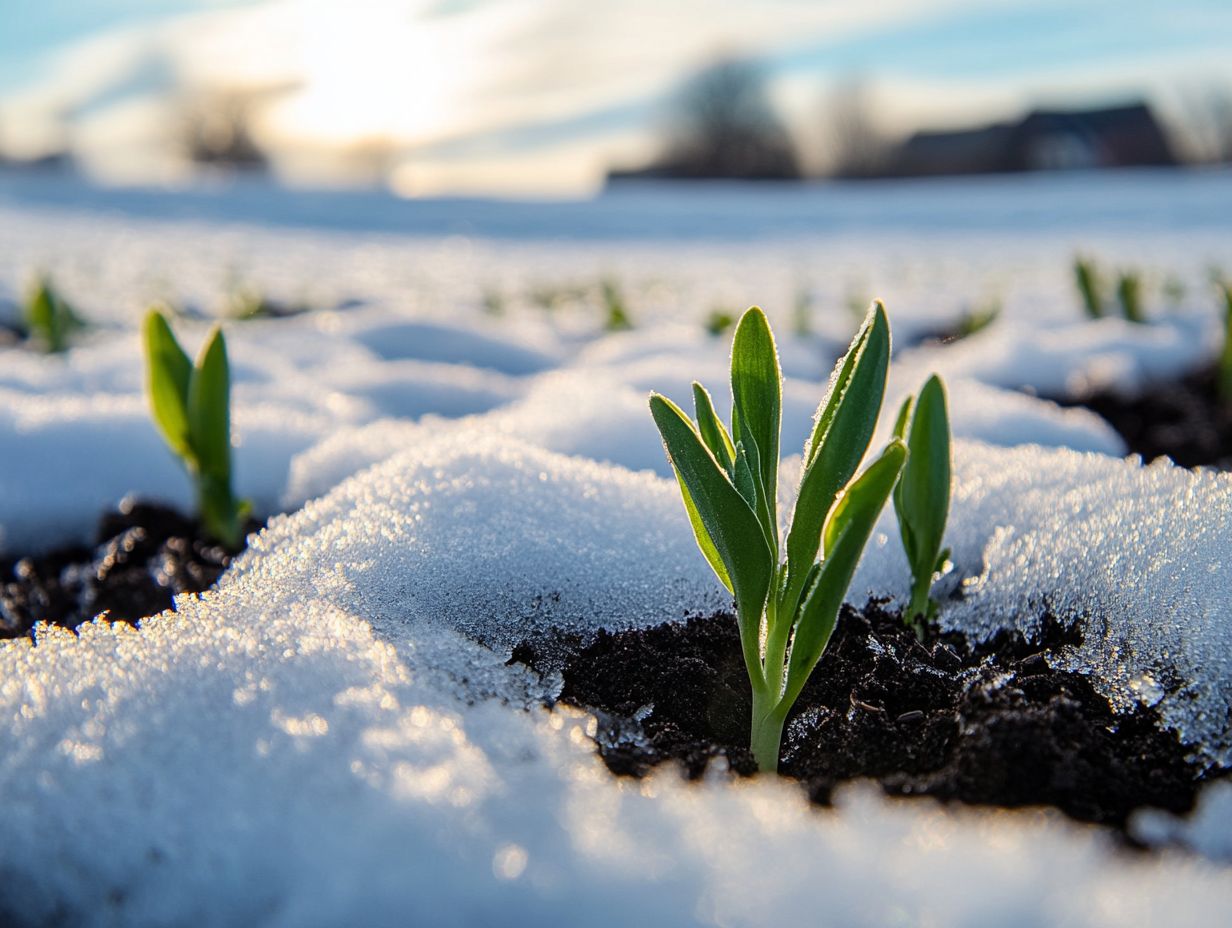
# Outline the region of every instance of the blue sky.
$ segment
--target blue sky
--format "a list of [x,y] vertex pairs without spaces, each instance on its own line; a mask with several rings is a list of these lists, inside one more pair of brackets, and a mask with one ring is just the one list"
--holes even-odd
[[1036,0],[878,0],[857,5],[844,0],[346,0],[0,0],[0,134],[44,124],[52,111],[90,112],[90,124],[70,130],[96,153],[150,131],[160,94],[248,75],[253,80],[303,84],[303,92],[278,101],[262,130],[276,148],[345,146],[380,138],[416,153],[423,165],[440,158],[436,174],[424,167],[417,184],[446,188],[465,173],[464,161],[491,167],[506,161],[509,175],[560,177],[562,168],[589,159],[587,172],[569,171],[570,185],[595,176],[602,163],[644,157],[674,85],[709,56],[728,49],[760,59],[788,116],[811,119],[827,84],[859,77],[876,89],[877,114],[889,131],[1007,116],[1036,102],[1056,105],[1144,95],[1164,107],[1215,85],[1232,88],[1232,0]]

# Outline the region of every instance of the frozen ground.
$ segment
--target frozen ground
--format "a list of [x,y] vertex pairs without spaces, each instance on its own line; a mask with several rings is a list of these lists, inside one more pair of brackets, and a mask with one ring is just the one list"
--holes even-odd
[[[1211,356],[1217,343],[1215,309],[1199,288],[1207,262],[1232,259],[1215,219],[1145,237],[1133,219],[1075,233],[954,228],[920,239],[888,229],[717,242],[696,231],[673,242],[414,237],[77,212],[0,195],[0,288],[18,291],[36,268],[49,268],[100,330],[61,360],[11,350],[0,353],[0,548],[23,553],[87,535],[101,509],[131,492],[187,503],[189,489],[146,420],[135,322],[154,297],[213,311],[234,279],[320,308],[291,319],[228,324],[236,387],[239,489],[276,518],[216,590],[134,630],[102,624],[0,646],[0,917],[74,924],[762,924],[1121,925],[1128,921],[1207,925],[1232,904],[1227,791],[1210,790],[1191,821],[1144,815],[1141,836],[1198,850],[1127,858],[1098,833],[1045,814],[961,811],[850,789],[834,811],[811,811],[790,788],[775,782],[684,784],[669,770],[644,783],[614,782],[587,744],[588,718],[535,708],[544,683],[504,664],[512,643],[551,623],[579,630],[656,623],[723,602],[695,547],[644,403],[651,387],[682,397],[694,376],[723,393],[726,340],[708,337],[700,323],[712,308],[764,304],[780,329],[786,373],[784,449],[799,448],[829,369],[855,325],[848,298],[884,297],[901,345],[888,404],[938,369],[949,381],[957,435],[952,576],[966,594],[942,619],[975,633],[1035,620],[1042,602],[1094,632],[1065,660],[1090,670],[1116,701],[1147,700],[1211,763],[1232,759],[1231,590],[1224,561],[1232,541],[1230,477],[1120,460],[1121,442],[1095,417],[1033,398],[1098,384],[1132,388]],[[1066,271],[1073,246],[1190,281],[1190,296],[1145,328],[1080,319]],[[905,592],[905,567],[887,519],[863,562],[851,599]],[[967,303],[997,296],[1006,308],[993,328],[948,348],[903,346],[953,321]],[[605,337],[593,289],[601,277],[618,281],[638,328]],[[809,294],[809,334],[789,336],[798,293]]]

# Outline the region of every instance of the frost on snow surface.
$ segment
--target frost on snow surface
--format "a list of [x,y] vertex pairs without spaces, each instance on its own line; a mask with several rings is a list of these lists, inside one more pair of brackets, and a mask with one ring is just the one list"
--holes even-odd
[[[659,313],[629,335],[602,337],[582,313],[552,321],[514,305],[515,320],[483,317],[474,285],[478,267],[515,293],[538,285],[559,260],[561,245],[496,248],[366,242],[156,225],[125,227],[130,255],[100,272],[98,316],[114,326],[57,360],[7,350],[0,373],[0,548],[23,552],[86,536],[102,508],[134,491],[187,504],[188,487],[145,417],[138,340],[119,303],[143,296],[141,268],[154,263],[180,274],[200,301],[229,254],[262,254],[285,274],[315,270],[327,304],[349,294],[322,269],[352,267],[372,286],[363,308],[227,326],[235,369],[238,489],[275,517],[215,589],[133,629],[101,622],[0,645],[0,922],[106,925],[689,925],[1043,925],[1204,924],[1231,905],[1228,791],[1211,788],[1188,820],[1145,811],[1133,824],[1142,840],[1197,850],[1128,857],[1099,832],[1042,812],[1011,813],[890,800],[857,785],[840,793],[834,810],[811,809],[794,786],[767,778],[687,784],[669,769],[641,782],[613,780],[594,753],[585,714],[537,708],[554,685],[506,663],[513,644],[551,626],[578,632],[660,623],[727,603],[696,548],[643,400],[651,386],[683,399],[692,376],[724,395],[726,340],[708,337],[680,306],[702,313],[712,285],[785,307],[799,268],[770,248],[740,258],[742,275],[685,246],[632,252],[649,279],[639,304]],[[887,405],[937,368],[950,383],[956,430],[951,572],[942,581],[944,624],[979,635],[1036,622],[1044,608],[1085,628],[1085,642],[1058,659],[1091,674],[1116,702],[1147,701],[1208,762],[1232,760],[1229,591],[1223,554],[1232,544],[1230,477],[1120,459],[1120,442],[1100,420],[1006,388],[1056,395],[1091,384],[1129,388],[1190,366],[1214,351],[1209,318],[1181,313],[1141,331],[1049,311],[1034,282],[1061,257],[1044,250],[1025,262],[1003,320],[965,345],[901,350]],[[850,318],[785,342],[784,453],[798,451]],[[16,213],[0,229],[0,277],[18,281],[40,236],[70,254],[96,252],[100,242],[49,215]],[[906,594],[906,568],[887,512],[861,565],[849,599]],[[899,268],[895,332],[928,331],[946,314],[926,267]],[[579,276],[609,271],[600,248],[569,254]]]

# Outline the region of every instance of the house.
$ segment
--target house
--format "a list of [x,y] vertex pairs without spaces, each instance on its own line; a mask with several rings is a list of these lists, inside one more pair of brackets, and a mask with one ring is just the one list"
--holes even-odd
[[1035,110],[1019,121],[965,130],[937,132],[918,132],[906,140],[891,154],[885,174],[893,176],[923,176],[1145,166],[1172,166],[1178,163],[1165,132],[1147,105],[1140,102],[1118,107],[1082,110]]

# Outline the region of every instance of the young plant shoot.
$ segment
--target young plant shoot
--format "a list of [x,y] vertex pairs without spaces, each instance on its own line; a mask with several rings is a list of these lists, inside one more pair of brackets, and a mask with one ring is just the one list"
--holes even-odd
[[1143,307],[1141,277],[1137,271],[1129,270],[1121,273],[1118,278],[1117,285],[1117,299],[1120,305],[1123,317],[1130,322],[1142,324],[1146,322],[1145,313]]
[[785,718],[829,642],[843,600],[869,536],[902,470],[908,449],[897,437],[858,477],[853,478],[873,435],[883,398],[890,351],[890,329],[883,307],[876,303],[836,371],[804,450],[800,487],[786,538],[780,540],[777,504],[782,379],[775,342],[764,313],[756,307],[747,311],[737,325],[731,356],[732,409],[729,430],[717,416],[709,393],[698,383],[692,384],[696,423],[666,397],[652,393],[649,406],[679,482],[682,498],[700,549],[721,582],[735,597],[742,651],[752,689],[751,749],[760,770],[776,771]]
[[146,316],[143,327],[148,392],[153,418],[168,447],[178,456],[195,484],[199,516],[208,534],[231,550],[240,546],[244,521],[249,511],[249,503],[237,500],[232,492],[232,477],[229,405],[229,369],[223,332],[216,326],[210,334],[194,366],[177,341],[163,314],[153,309]]
[[38,280],[27,301],[24,316],[24,327],[29,339],[47,353],[62,353],[68,349],[71,335],[86,326],[83,321],[57,291],[49,277],[43,277]]
[[1232,280],[1217,280],[1216,285],[1220,296],[1224,331],[1223,344],[1219,361],[1218,384],[1220,396],[1225,403],[1232,403]]
[[603,327],[605,332],[614,332],[627,331],[634,328],[634,324],[623,295],[615,280],[607,279],[600,282],[600,295],[603,307]]
[[917,398],[908,398],[901,407],[895,428],[895,436],[907,444],[908,458],[894,491],[894,505],[904,548],[912,575],[911,601],[903,618],[921,634],[924,623],[935,616],[937,605],[929,598],[934,575],[944,569],[950,551],[941,547],[949,508],[951,480],[950,431],[945,390],[940,379],[934,374],[925,384]]
[[1102,283],[1093,260],[1080,256],[1074,259],[1073,268],[1076,283],[1082,302],[1083,308],[1089,318],[1097,319],[1105,316],[1105,302],[1102,291]]

